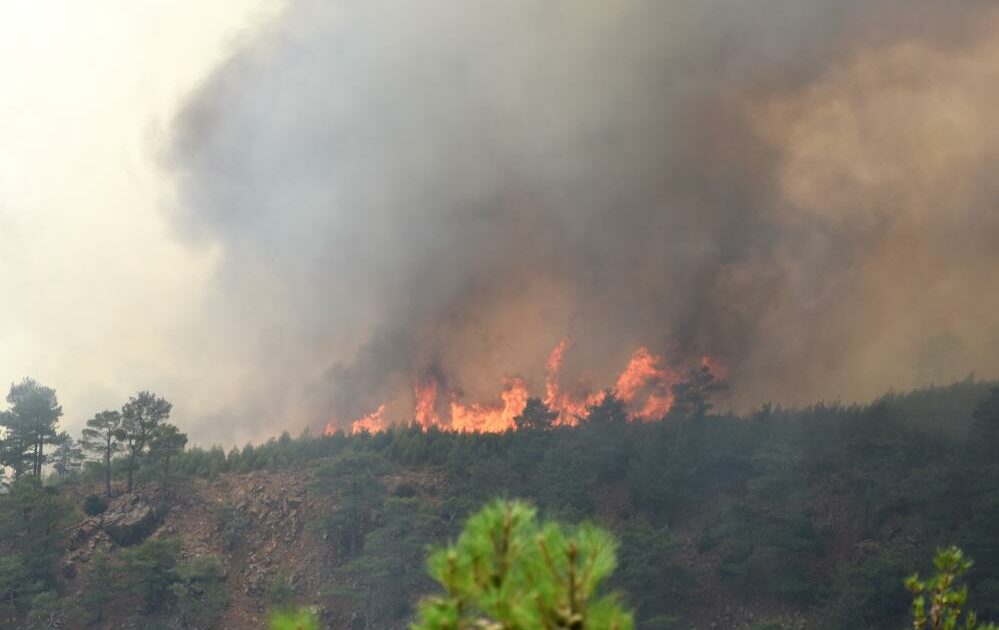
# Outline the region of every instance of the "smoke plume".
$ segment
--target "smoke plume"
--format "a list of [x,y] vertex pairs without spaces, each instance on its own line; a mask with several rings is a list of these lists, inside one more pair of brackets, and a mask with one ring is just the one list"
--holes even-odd
[[502,2],[367,0],[290,2],[274,22],[242,43],[192,96],[176,123],[166,160],[178,180],[177,229],[192,242],[219,250],[218,290],[197,338],[205,360],[224,355],[239,365],[221,388],[227,411],[264,434],[277,427],[347,423],[389,401],[411,409],[413,380],[431,375],[468,401],[495,401],[505,377],[520,376],[535,392],[543,391],[545,358],[565,335],[575,340],[566,357],[566,382],[609,386],[636,347],[648,346],[682,367],[708,354],[726,365],[731,386],[721,404],[742,409],[770,400],[787,403],[872,397],[890,387],[999,372],[999,177],[999,130],[992,111],[999,100],[999,13],[990,2],[912,0],[506,0]]

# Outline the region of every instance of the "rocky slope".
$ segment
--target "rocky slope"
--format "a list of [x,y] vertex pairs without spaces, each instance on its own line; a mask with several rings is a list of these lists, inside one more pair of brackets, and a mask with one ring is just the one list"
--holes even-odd
[[[218,626],[225,628],[262,628],[265,618],[264,593],[270,579],[284,571],[303,605],[319,605],[321,587],[329,578],[329,546],[312,536],[305,524],[310,512],[320,509],[336,509],[330,498],[310,496],[307,487],[312,478],[309,470],[293,472],[254,472],[246,474],[223,474],[214,480],[195,479],[185,482],[165,495],[157,490],[145,490],[116,497],[103,515],[85,518],[68,533],[69,546],[63,572],[67,590],[80,594],[89,560],[100,546],[117,555],[125,547],[149,538],[176,536],[180,539],[183,559],[209,554],[221,557],[227,569],[226,581],[233,602]],[[114,620],[103,627],[119,628],[124,618],[127,623],[139,623],[139,614],[121,603],[109,616]],[[94,488],[82,486],[73,488],[73,493],[81,499]],[[329,623],[344,621],[327,614]]]

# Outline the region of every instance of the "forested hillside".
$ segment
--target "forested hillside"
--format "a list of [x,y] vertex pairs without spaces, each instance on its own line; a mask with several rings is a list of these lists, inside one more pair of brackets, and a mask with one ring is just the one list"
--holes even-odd
[[984,618],[999,618],[999,392],[995,383],[969,381],[889,395],[869,405],[822,404],[800,410],[766,406],[746,416],[713,413],[705,395],[693,392],[661,422],[631,423],[611,392],[575,427],[557,427],[542,403],[530,403],[514,431],[498,434],[466,434],[402,427],[379,433],[288,436],[230,451],[164,446],[165,433],[155,430],[159,451],[147,447],[111,453],[111,499],[107,498],[106,462],[98,453],[81,468],[54,460],[21,468],[0,502],[0,613],[9,627],[264,627],[267,609],[311,605],[332,628],[402,628],[411,620],[419,596],[436,591],[424,564],[427,547],[454,539],[468,515],[496,496],[524,498],[547,516],[570,522],[593,520],[619,538],[619,566],[609,583],[635,611],[639,628],[889,628],[906,626],[911,600],[902,581],[916,570],[926,574],[935,548],[956,543],[978,562],[968,575],[970,601]]

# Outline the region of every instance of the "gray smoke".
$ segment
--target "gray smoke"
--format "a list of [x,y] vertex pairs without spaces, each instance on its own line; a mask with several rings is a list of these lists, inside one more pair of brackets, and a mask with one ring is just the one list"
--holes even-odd
[[[388,400],[406,401],[413,379],[432,371],[471,401],[494,399],[505,376],[519,374],[538,390],[547,353],[565,334],[575,339],[565,379],[587,378],[602,387],[639,343],[665,353],[679,365],[712,354],[730,368],[729,406],[871,396],[888,387],[910,385],[925,373],[951,379],[972,370],[994,374],[999,362],[996,313],[999,265],[994,168],[999,142],[982,117],[999,94],[994,38],[997,23],[990,3],[910,0],[505,0],[501,2],[368,0],[340,2],[299,0],[244,44],[197,90],[177,121],[168,160],[180,183],[177,229],[192,241],[220,248],[217,302],[207,306],[200,351],[240,357],[246,370],[231,378],[231,412],[261,431],[346,421]],[[979,143],[946,153],[954,136]]]

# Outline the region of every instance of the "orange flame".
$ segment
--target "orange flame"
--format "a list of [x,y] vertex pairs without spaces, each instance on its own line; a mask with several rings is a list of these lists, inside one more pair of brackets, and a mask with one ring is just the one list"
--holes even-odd
[[[515,428],[515,418],[523,412],[530,394],[526,384],[522,378],[508,378],[500,395],[501,402],[494,403],[462,402],[460,392],[448,392],[447,419],[438,414],[440,384],[434,376],[413,382],[414,403],[413,422],[425,430],[434,426],[461,432],[501,432]],[[653,353],[646,347],[640,347],[632,355],[626,367],[617,378],[613,392],[631,411],[630,420],[648,421],[665,417],[674,405],[672,387],[683,378],[683,372],[666,364],[662,356]],[[546,360],[545,405],[559,414],[557,424],[571,427],[586,416],[588,407],[599,403],[605,394],[601,391],[586,391],[577,397],[562,389],[559,377],[567,351],[572,345],[572,338],[564,337],[552,351]],[[392,424],[385,417],[386,404],[382,404],[374,411],[351,422],[351,433],[384,431]],[[701,365],[723,380],[725,373],[723,366],[712,357],[703,357]],[[336,429],[332,421],[324,432],[331,435]]]
[[550,354],[546,362],[546,396],[544,402],[552,410],[559,413],[557,424],[571,426],[576,425],[581,417],[585,416],[587,407],[599,402],[603,394],[599,392],[593,392],[580,399],[574,400],[570,394],[562,390],[559,379],[559,375],[564,359],[564,354],[574,341],[569,337],[564,337]]
[[546,362],[546,399],[551,401],[558,400],[561,393],[557,378],[563,362],[565,352],[572,342],[571,337],[564,337],[552,351],[549,356]]
[[668,392],[653,392],[647,399],[640,411],[634,414],[634,418],[649,421],[665,417],[673,407],[674,397],[672,393]]
[[366,431],[373,433],[385,430],[387,426],[383,416],[386,405],[383,403],[377,410],[354,421],[351,426],[351,433],[356,434]]
[[515,428],[514,418],[522,413],[529,397],[527,388],[523,380],[518,378],[512,378],[507,381],[505,391],[501,394],[502,404],[496,405],[485,405],[474,403],[470,405],[463,404],[453,397],[450,405],[451,415],[451,427],[461,432],[501,432]]
[[438,392],[438,385],[436,379],[430,378],[422,383],[417,382],[414,386],[415,408],[414,417],[416,424],[425,429],[435,425],[441,424],[436,414],[436,404]]
[[639,411],[633,414],[633,418],[656,419],[665,416],[673,406],[673,396],[670,391],[670,387],[681,379],[681,374],[669,368],[660,366],[663,361],[661,356],[653,354],[647,348],[642,347],[634,353],[625,370],[617,379],[616,394],[627,404],[631,404],[644,391],[648,391],[648,397]]

